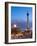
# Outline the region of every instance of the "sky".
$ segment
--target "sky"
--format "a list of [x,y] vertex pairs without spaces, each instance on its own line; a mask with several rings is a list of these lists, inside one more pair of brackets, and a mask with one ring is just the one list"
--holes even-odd
[[11,22],[16,21],[27,21],[27,11],[29,14],[29,20],[31,23],[32,19],[32,7],[22,7],[12,6],[11,9]]

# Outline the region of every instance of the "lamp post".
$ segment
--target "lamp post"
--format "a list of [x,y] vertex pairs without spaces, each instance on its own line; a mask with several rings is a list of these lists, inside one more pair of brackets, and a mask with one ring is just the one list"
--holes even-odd
[[29,29],[29,13],[27,11],[27,29]]

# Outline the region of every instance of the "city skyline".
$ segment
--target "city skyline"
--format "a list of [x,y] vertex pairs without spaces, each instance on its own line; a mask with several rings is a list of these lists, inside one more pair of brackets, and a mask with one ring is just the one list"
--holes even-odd
[[32,38],[32,7],[19,7],[13,6],[15,7],[11,7],[11,39],[23,39],[28,38]]

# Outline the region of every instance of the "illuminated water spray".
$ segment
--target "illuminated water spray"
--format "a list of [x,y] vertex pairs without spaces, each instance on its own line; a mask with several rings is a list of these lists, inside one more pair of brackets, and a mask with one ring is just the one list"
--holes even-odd
[[16,28],[16,24],[14,24],[13,27]]

